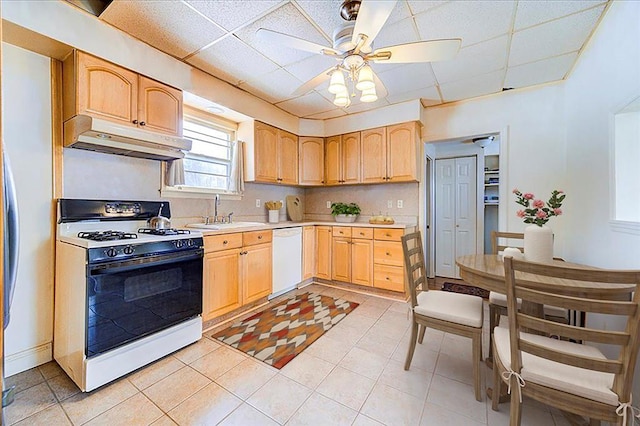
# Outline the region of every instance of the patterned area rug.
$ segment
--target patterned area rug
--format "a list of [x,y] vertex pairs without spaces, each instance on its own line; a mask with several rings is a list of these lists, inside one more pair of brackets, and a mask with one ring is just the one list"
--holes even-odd
[[443,285],[442,290],[445,291],[453,292],[472,295],[484,298],[484,299],[488,299],[489,295],[489,291],[476,287],[467,285],[450,282],[445,282]]
[[236,323],[212,336],[220,341],[240,350],[276,368],[280,369],[358,306],[360,304],[313,293],[305,293],[284,301],[274,306]]

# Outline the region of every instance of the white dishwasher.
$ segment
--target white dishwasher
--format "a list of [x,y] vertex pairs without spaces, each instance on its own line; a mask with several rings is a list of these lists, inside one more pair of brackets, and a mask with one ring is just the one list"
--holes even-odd
[[274,229],[272,242],[273,254],[272,275],[273,281],[273,291],[269,298],[270,299],[293,289],[302,281],[302,227],[293,227],[291,228]]

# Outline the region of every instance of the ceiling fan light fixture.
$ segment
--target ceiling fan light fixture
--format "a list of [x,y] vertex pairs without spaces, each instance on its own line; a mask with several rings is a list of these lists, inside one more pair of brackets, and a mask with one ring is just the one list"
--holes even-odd
[[330,93],[338,95],[342,92],[347,92],[344,75],[340,69],[336,69],[336,70],[332,72],[329,86],[328,90]]
[[366,103],[374,102],[378,99],[376,91],[375,86],[374,86],[369,89],[364,89],[360,98],[360,101]]
[[345,90],[339,93],[337,93],[333,102],[335,106],[342,107],[348,107],[351,103],[348,91],[345,88]]
[[375,89],[375,83],[373,77],[373,71],[369,65],[364,65],[360,70],[358,74],[358,81],[356,85],[357,89],[362,91],[371,89]]

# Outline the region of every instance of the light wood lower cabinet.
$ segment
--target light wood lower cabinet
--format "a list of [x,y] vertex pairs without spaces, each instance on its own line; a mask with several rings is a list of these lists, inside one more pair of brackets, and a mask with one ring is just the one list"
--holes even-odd
[[203,283],[203,321],[208,321],[271,294],[272,288],[272,232],[268,230],[210,236],[205,237],[205,249]]
[[[372,266],[373,250],[373,233],[371,228],[333,227],[332,261],[332,279],[362,285],[371,286],[373,270]],[[354,236],[360,236],[360,238],[354,238]]]
[[316,245],[315,226],[305,226],[303,229],[303,272],[302,279],[305,280],[315,276]]
[[400,229],[395,229],[375,228],[374,233],[373,266],[374,272],[374,279],[373,286],[377,288],[401,292],[405,291],[405,271],[402,245],[400,238],[404,234],[404,230]]
[[332,226],[316,226],[316,243],[317,247],[316,256],[316,268],[315,277],[326,279],[331,279],[332,270],[331,265],[332,256],[331,252],[332,246]]

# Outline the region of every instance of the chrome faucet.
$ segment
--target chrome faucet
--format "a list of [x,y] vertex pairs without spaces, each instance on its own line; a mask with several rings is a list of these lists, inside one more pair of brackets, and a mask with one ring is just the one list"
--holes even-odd
[[220,203],[220,196],[219,194],[215,194],[214,205],[214,223],[217,223],[218,221],[218,207]]

